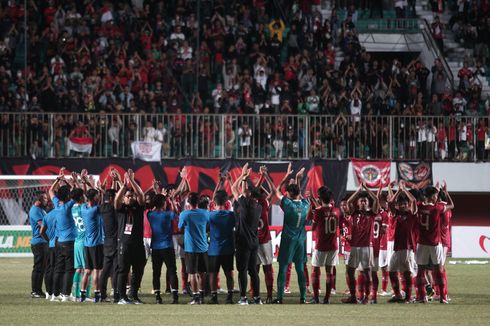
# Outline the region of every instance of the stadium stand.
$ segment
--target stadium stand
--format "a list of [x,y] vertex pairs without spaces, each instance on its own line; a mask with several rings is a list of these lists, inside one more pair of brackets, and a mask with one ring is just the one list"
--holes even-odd
[[[443,11],[426,1],[394,1],[384,10],[373,1],[334,1],[335,9],[330,1],[287,1],[283,0],[201,1],[40,1],[30,0],[27,15],[22,4],[15,1],[3,2],[0,18],[0,104],[1,120],[0,149],[4,157],[58,157],[74,155],[67,142],[72,138],[91,138],[92,149],[86,155],[96,157],[131,156],[131,143],[135,141],[162,142],[162,157],[245,158],[295,158],[316,157],[336,159],[355,158],[381,159],[486,160],[485,140],[488,136],[490,101],[488,90],[489,34],[488,1],[449,1]],[[360,29],[407,30],[419,28],[419,17],[429,20],[433,39],[447,57],[437,59],[431,67],[417,58],[386,58],[366,51],[358,37]],[[446,58],[454,76],[454,88],[448,87],[448,74],[443,68]],[[464,51],[454,49],[460,41]]]

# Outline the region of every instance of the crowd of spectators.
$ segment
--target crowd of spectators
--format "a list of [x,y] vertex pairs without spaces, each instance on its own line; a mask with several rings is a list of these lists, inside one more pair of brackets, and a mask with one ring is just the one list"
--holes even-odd
[[[319,12],[320,1],[209,0],[55,1],[29,0],[28,5],[27,32],[24,26],[25,9],[14,1],[3,2],[0,17],[0,112],[56,112],[55,118],[49,121],[33,117],[19,122],[9,115],[2,115],[1,145],[3,154],[18,156],[25,147],[33,156],[64,155],[64,140],[77,128],[85,128],[86,134],[94,139],[93,155],[128,155],[132,140],[151,140],[164,142],[163,157],[192,155],[213,157],[220,137],[219,130],[224,130],[226,156],[255,157],[262,155],[278,158],[296,156],[339,158],[352,157],[387,158],[389,139],[403,134],[408,140],[414,132],[420,133],[423,117],[429,115],[447,116],[443,123],[430,126],[450,134],[450,122],[463,123],[459,116],[482,116],[490,114],[490,99],[481,99],[481,88],[474,82],[454,93],[449,87],[442,64],[438,59],[430,69],[419,60],[389,60],[367,52],[359,42],[356,29],[357,7],[346,3],[347,17],[341,20],[335,8],[329,18],[323,18]],[[379,125],[377,116],[401,115],[411,117],[409,125],[389,129],[387,118]],[[415,149],[413,157],[440,158],[435,148]],[[329,115],[332,119],[309,120],[310,130],[305,130],[305,115]],[[13,137],[27,126],[30,140],[22,144]],[[408,15],[415,1],[407,1],[401,14]],[[345,58],[337,63],[336,50],[340,46]],[[400,157],[410,157],[410,141]],[[200,118],[184,117],[184,113],[205,114]],[[207,114],[228,114],[225,121]],[[475,132],[478,119],[468,120]],[[267,146],[259,146],[262,136],[267,137]],[[373,10],[377,1],[365,1]],[[261,115],[260,122],[246,114]],[[462,150],[458,145],[451,160]],[[158,114],[171,114],[159,121]],[[481,120],[486,129],[489,121]]]

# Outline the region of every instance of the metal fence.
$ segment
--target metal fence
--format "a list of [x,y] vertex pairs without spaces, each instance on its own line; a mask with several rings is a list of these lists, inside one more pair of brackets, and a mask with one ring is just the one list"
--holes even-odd
[[[131,145],[132,141],[156,141],[162,143],[161,158],[220,158],[268,159],[272,160],[320,158],[327,159],[343,159],[352,158],[382,160],[394,159],[409,160],[449,160],[468,161],[487,160],[489,152],[485,147],[485,139],[489,137],[490,117],[404,116],[255,115],[230,115],[163,114],[49,113],[2,113],[0,130],[0,156],[6,157],[58,158],[83,156],[99,158],[112,157],[132,157]],[[68,151],[67,142],[69,137],[92,137],[92,152],[84,154]]]

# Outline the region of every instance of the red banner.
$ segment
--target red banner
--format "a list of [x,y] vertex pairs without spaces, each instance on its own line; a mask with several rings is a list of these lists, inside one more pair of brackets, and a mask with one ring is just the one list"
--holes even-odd
[[391,161],[378,161],[380,162],[368,161],[352,160],[353,169],[357,179],[358,184],[365,182],[369,188],[378,188],[381,186],[385,187],[389,185],[390,181],[391,165]]

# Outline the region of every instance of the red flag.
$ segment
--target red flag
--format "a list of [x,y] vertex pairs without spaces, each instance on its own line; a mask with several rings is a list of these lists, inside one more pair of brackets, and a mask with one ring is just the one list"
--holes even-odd
[[353,169],[356,176],[359,184],[364,181],[369,188],[377,188],[381,186],[385,187],[389,185],[390,181],[391,163],[390,161],[366,161],[352,160]]

